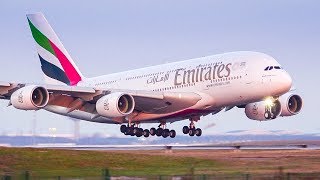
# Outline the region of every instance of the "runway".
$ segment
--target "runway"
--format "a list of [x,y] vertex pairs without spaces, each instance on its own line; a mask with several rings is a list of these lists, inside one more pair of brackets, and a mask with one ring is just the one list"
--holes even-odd
[[242,149],[245,150],[300,150],[298,149],[305,150],[309,149],[312,150],[320,150],[320,144],[315,143],[311,144],[306,143],[294,144],[281,144],[277,143],[273,144],[268,143],[264,144],[259,143],[255,143],[245,144],[246,143],[238,144],[189,144],[191,145],[185,144],[170,144],[148,145],[81,145],[59,144],[42,144],[34,146],[28,146],[26,147],[39,148],[60,149],[83,150],[103,151],[126,150],[225,150],[233,150],[231,149],[238,150]]

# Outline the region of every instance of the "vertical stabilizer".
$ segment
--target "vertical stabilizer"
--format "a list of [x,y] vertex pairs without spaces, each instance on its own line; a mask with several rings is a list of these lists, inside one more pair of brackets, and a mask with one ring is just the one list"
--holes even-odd
[[28,14],[27,17],[28,21],[33,37],[36,42],[37,50],[41,64],[41,67],[44,74],[46,83],[53,84],[61,84],[61,83],[73,86],[78,85],[76,84],[84,78],[69,54],[61,42],[58,37],[49,24],[42,13],[36,13],[34,14]]

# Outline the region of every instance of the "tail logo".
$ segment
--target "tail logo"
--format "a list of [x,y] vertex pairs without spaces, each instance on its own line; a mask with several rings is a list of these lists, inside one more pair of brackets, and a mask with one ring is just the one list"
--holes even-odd
[[59,67],[58,67],[44,59],[39,55],[40,60],[42,67],[43,72],[49,77],[65,83],[72,86],[77,84],[81,80],[81,76],[80,75],[63,52],[49,39],[35,27],[32,23],[28,17],[28,21],[33,37],[37,43],[39,45],[46,50],[56,57],[59,61],[63,69],[62,71]]

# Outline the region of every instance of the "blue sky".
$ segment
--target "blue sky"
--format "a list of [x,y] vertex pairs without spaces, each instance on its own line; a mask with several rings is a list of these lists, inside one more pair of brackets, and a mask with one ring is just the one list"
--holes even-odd
[[[196,125],[203,128],[215,122],[216,126],[205,130],[205,134],[242,129],[287,130],[296,130],[306,132],[320,132],[320,122],[317,116],[319,98],[318,91],[320,72],[319,68],[320,34],[320,1],[280,1],[276,0],[262,1],[195,1],[186,0],[136,1],[80,1],[72,0],[66,1],[60,0],[48,2],[44,1],[5,1],[0,1],[0,59],[1,63],[0,80],[5,81],[42,83],[42,76],[34,42],[27,23],[25,13],[43,12],[84,75],[89,77],[148,66],[232,51],[245,50],[264,52],[276,58],[291,75],[295,86],[304,99],[304,108],[301,114],[292,117],[282,118],[267,122],[252,121],[246,117],[243,109],[236,109],[213,116],[207,116]],[[19,111],[11,107],[6,108],[7,101],[0,101],[0,133],[27,133],[31,131],[34,112]],[[57,133],[72,133],[73,123],[67,118],[42,111],[36,112],[38,133],[48,133],[49,127],[57,127]],[[83,134],[105,133],[119,136],[118,126],[92,123],[82,121],[80,125]],[[187,120],[168,125],[172,128],[176,128],[179,133],[182,126],[188,124]],[[152,127],[148,125],[143,127]]]

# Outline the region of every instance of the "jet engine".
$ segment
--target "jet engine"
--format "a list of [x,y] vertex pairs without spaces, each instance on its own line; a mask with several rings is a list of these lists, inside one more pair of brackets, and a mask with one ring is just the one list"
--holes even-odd
[[42,108],[46,106],[49,100],[49,94],[46,88],[39,86],[34,85],[30,85],[21,88],[17,90],[12,94],[10,99],[13,106],[18,109],[25,110],[37,110]]
[[298,114],[301,110],[303,105],[303,101],[301,97],[299,95],[289,92],[280,97],[279,99],[281,103],[282,108],[282,112],[281,112],[280,116],[290,116]]
[[134,98],[130,95],[119,92],[115,92],[117,93],[112,93],[104,96],[99,99],[96,103],[96,109],[98,114],[105,117],[111,118],[118,117],[122,117],[128,115],[133,112],[135,105]]
[[258,102],[254,103],[247,104],[245,107],[245,112],[247,117],[253,120],[257,120],[261,121],[270,120],[277,118],[281,113],[281,104],[279,100],[275,100],[272,98],[268,98],[263,101]]

